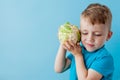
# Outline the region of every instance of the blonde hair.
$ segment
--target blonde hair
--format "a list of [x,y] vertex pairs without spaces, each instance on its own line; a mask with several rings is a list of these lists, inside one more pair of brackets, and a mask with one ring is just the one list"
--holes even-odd
[[90,23],[94,25],[95,24],[107,24],[109,28],[110,29],[111,29],[112,15],[111,11],[110,10],[107,6],[99,4],[100,3],[93,3],[95,4],[91,4],[82,12],[81,17],[83,18],[87,18],[90,22]]

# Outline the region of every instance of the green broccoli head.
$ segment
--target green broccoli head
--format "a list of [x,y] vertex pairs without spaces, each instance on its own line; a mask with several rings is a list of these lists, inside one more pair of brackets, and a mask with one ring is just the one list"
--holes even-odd
[[66,23],[60,26],[58,33],[58,37],[61,43],[63,43],[68,40],[73,41],[75,43],[80,42],[80,35],[81,37],[80,32],[77,26],[73,25],[68,22],[66,22]]

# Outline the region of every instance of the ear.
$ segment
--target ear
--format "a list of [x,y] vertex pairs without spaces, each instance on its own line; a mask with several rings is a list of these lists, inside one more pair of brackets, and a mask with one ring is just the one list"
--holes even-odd
[[113,33],[112,31],[109,31],[107,37],[106,41],[108,41],[111,37]]

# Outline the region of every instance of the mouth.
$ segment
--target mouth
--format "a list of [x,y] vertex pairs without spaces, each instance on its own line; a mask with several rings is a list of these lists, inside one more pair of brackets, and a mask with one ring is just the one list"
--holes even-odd
[[92,47],[94,47],[94,44],[88,43],[87,44],[86,42],[87,46]]

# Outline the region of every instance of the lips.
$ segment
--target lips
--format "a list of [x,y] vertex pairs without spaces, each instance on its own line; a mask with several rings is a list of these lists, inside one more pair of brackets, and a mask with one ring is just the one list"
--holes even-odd
[[92,47],[95,45],[93,44],[87,43],[87,46]]

